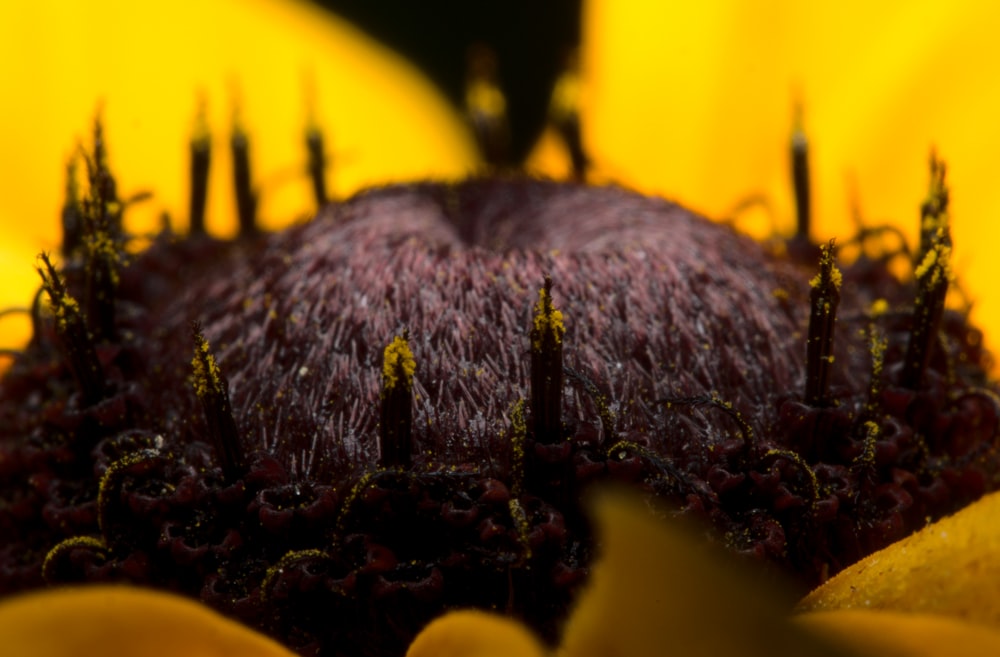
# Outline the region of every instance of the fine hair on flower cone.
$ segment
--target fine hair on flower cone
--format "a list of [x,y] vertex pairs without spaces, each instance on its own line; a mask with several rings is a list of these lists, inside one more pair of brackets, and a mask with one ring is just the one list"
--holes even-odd
[[[301,131],[301,169],[319,209],[314,218],[267,231],[259,211],[269,190],[251,156],[258,134],[239,120],[254,109],[242,103],[223,132],[196,115],[189,150],[190,194],[184,221],[171,218],[151,234],[135,234],[127,220],[141,196],[122,188],[111,142],[116,125],[100,119],[70,158],[59,245],[38,256],[30,341],[10,355],[0,388],[0,589],[6,595],[54,585],[121,583],[181,593],[269,636],[299,654],[399,655],[428,623],[453,608],[493,609],[519,619],[554,644],[600,548],[581,500],[593,488],[627,486],[659,508],[700,521],[715,542],[805,592],[856,562],[997,488],[1000,399],[982,337],[956,296],[947,153],[928,152],[924,196],[912,199],[920,240],[911,246],[888,227],[870,224],[821,242],[813,234],[807,104],[803,103],[786,150],[798,229],[793,235],[760,241],[663,198],[593,181],[593,158],[581,138],[582,109],[568,102],[551,118],[573,172],[569,181],[527,176],[498,155],[504,117],[487,59],[470,72],[469,126],[488,163],[470,178],[379,184],[342,197],[329,189],[329,133],[314,119]],[[236,235],[221,240],[205,224],[209,174],[229,177]],[[219,171],[218,149],[226,149],[228,167]]]

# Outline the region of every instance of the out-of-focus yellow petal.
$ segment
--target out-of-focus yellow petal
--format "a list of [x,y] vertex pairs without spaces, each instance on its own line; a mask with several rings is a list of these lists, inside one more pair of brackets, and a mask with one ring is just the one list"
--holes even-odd
[[1000,493],[993,493],[954,515],[941,520],[847,568],[801,601],[799,608],[804,611],[839,609],[885,609],[952,616],[1000,628],[1000,522]]
[[[852,655],[878,657],[937,657],[957,654],[1000,655],[1000,631],[956,617],[878,609],[842,609],[806,612],[789,618],[773,587],[744,572],[729,556],[706,547],[703,540],[674,525],[659,522],[634,498],[615,493],[598,498],[596,514],[604,552],[595,565],[591,582],[568,623],[561,647],[555,653],[561,657],[640,657],[644,655],[783,656]],[[431,623],[413,643],[406,657],[541,657],[546,651],[522,624],[500,616],[476,611],[451,613]],[[994,573],[986,572],[983,588],[996,583]],[[994,516],[1000,509],[993,507],[980,512]]]
[[469,610],[449,613],[428,625],[413,642],[407,652],[407,657],[543,657],[547,652],[541,644],[525,626],[513,620],[494,614]]
[[[137,231],[154,230],[164,209],[183,227],[187,219],[188,146],[200,95],[205,99],[213,143],[207,223],[211,232],[232,235],[236,227],[229,146],[234,101],[238,96],[242,123],[250,136],[254,177],[262,192],[259,213],[264,227],[275,227],[315,211],[307,176],[304,134],[310,109],[326,135],[331,164],[328,179],[333,193],[340,197],[369,184],[426,177],[459,177],[475,165],[475,149],[459,118],[411,66],[340,19],[300,0],[185,0],[163,4],[103,0],[75,3],[46,1],[0,3],[0,85],[4,100],[0,107],[0,229],[5,246],[0,263],[6,284],[0,289],[0,307],[27,305],[32,289],[10,284],[9,272],[31,276],[35,256],[41,249],[57,249],[65,163],[79,142],[89,146],[94,112],[102,105],[111,165],[124,197],[143,190],[154,192],[154,199],[128,212],[129,227]],[[6,320],[0,326],[4,346],[15,345]]]
[[[915,243],[919,204],[925,194],[928,152],[933,144],[949,165],[956,269],[977,303],[973,318],[992,335],[1000,336],[1000,294],[991,294],[1000,263],[985,246],[1000,243],[1000,196],[995,163],[1000,144],[1000,84],[1000,49],[994,45],[1000,5],[969,0],[946,3],[928,0],[814,2],[733,0],[691,3],[589,0],[586,6],[582,57],[584,142],[597,165],[597,176],[616,179],[645,191],[665,194],[712,216],[723,216],[748,195],[761,194],[769,200],[778,224],[790,233],[794,222],[788,155],[794,100],[801,99],[805,109],[805,129],[810,138],[815,226],[813,237],[818,240],[850,234],[850,198],[854,191],[868,223],[894,221]],[[1000,348],[999,336],[989,343]]]
[[593,570],[590,583],[567,625],[560,654],[566,657],[661,656],[665,655],[767,657],[802,655],[846,655],[789,623],[782,603],[771,583],[762,582],[734,564],[728,556],[706,547],[704,540],[699,540],[674,526],[656,522],[637,500],[620,493],[599,497],[594,508],[603,552]]
[[886,657],[940,657],[958,655],[1000,655],[1000,633],[990,628],[952,618],[940,616],[881,611],[839,610],[807,613],[794,618],[794,623],[818,635],[834,637],[862,653]]
[[51,590],[17,596],[0,601],[0,633],[3,653],[23,657],[78,657],[84,655],[107,657],[231,657],[293,657],[292,653],[275,642],[188,599],[149,590],[112,586],[92,586]]

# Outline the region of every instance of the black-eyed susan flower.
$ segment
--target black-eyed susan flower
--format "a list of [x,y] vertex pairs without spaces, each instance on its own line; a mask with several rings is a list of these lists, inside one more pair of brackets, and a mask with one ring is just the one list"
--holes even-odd
[[[131,210],[103,129],[79,158],[88,184],[67,207],[79,221],[62,238],[63,265],[44,255],[37,264],[52,315],[33,313],[33,339],[3,381],[5,436],[0,442],[6,542],[0,564],[5,591],[76,582],[126,582],[187,593],[304,653],[398,654],[427,623],[454,606],[499,610],[524,619],[544,641],[614,650],[659,644],[639,633],[611,639],[592,618],[635,611],[602,583],[667,572],[642,554],[662,542],[623,504],[604,505],[606,563],[629,566],[609,577],[600,566],[565,634],[560,630],[597,548],[580,501],[585,490],[602,481],[621,481],[709,522],[725,544],[809,586],[995,487],[998,405],[978,332],[943,302],[952,278],[951,198],[943,164],[932,158],[922,209],[921,242],[911,255],[913,283],[899,283],[886,265],[905,249],[880,256],[861,247],[856,263],[838,263],[834,241],[819,247],[807,240],[815,227],[801,220],[798,240],[777,252],[665,202],[621,190],[518,179],[413,184],[371,191],[331,207],[311,222],[268,236],[259,230],[267,189],[251,173],[245,99],[239,100],[231,137],[240,240],[220,243],[194,227],[186,240],[164,232],[142,253],[128,255],[121,216]],[[512,632],[526,651],[537,640],[509,623],[475,615],[432,625],[412,649],[456,641],[466,632]],[[791,631],[779,607],[766,607],[738,629],[744,638]],[[306,141],[314,194],[324,199],[324,153],[312,115]],[[5,612],[16,626],[52,601],[41,597],[12,599]],[[574,145],[564,117],[577,171],[603,165],[585,138]],[[802,130],[795,150],[800,219],[807,211]],[[204,151],[207,114],[200,114],[191,143],[193,161]],[[142,593],[133,602],[169,613],[175,602]],[[672,630],[672,640],[693,647],[698,625],[682,622],[693,634]],[[735,576],[726,580],[737,601],[749,588]],[[238,641],[257,641],[228,626],[217,631]],[[93,589],[95,597],[118,601],[118,590]],[[684,569],[685,550],[663,548]]]

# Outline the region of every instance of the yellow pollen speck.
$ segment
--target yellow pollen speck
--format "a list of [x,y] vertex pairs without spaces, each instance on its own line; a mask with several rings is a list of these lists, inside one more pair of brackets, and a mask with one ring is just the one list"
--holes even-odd
[[841,287],[842,281],[842,274],[836,264],[832,264],[830,274],[833,285],[838,289]]
[[889,309],[889,305],[886,299],[880,298],[873,301],[869,309],[869,313],[873,318],[878,317],[886,313]]
[[466,104],[472,111],[489,116],[503,116],[506,112],[506,100],[499,88],[487,80],[478,79],[470,83],[466,92]]
[[195,355],[192,360],[193,374],[193,384],[197,395],[202,398],[211,391],[222,391],[220,370],[207,341],[200,335],[196,337],[197,342]]
[[916,278],[920,279],[924,277],[930,268],[934,266],[937,260],[939,253],[939,248],[937,247],[928,251],[920,264],[916,268],[914,273]]
[[393,390],[400,382],[399,380],[402,376],[402,385],[407,389],[412,388],[412,382],[416,364],[412,353],[405,338],[398,336],[384,349],[383,371],[383,386],[385,390]]
[[551,296],[543,286],[539,291],[539,299],[535,306],[533,349],[541,350],[543,341],[547,335],[556,344],[561,343],[562,337],[565,333],[565,328],[562,312],[553,307]]
[[810,279],[809,284],[813,289],[819,287],[827,275],[829,278],[829,283],[833,285],[835,289],[839,290],[842,283],[842,273],[836,265],[834,258],[833,249],[828,245],[824,245],[821,249],[820,264],[820,272]]

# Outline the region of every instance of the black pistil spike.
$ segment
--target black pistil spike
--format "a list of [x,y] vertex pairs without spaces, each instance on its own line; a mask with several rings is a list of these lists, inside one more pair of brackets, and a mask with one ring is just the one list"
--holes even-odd
[[490,48],[478,43],[470,49],[467,59],[467,73],[465,93],[465,110],[482,155],[487,164],[496,167],[504,167],[509,163],[510,153],[510,132],[508,120],[506,99],[498,83],[496,56]]
[[87,284],[86,291],[86,315],[89,328],[95,340],[114,340],[116,333],[115,323],[116,293],[119,281],[119,267],[122,257],[118,246],[106,228],[96,228],[86,235],[85,242]]
[[952,276],[950,267],[951,241],[948,209],[949,191],[945,182],[945,165],[932,150],[929,163],[930,179],[928,196],[921,208],[921,244],[914,271],[917,284],[917,295],[914,306],[913,325],[903,368],[901,384],[908,389],[920,389],[935,344],[938,339],[938,330],[944,310],[945,301]]
[[938,331],[944,309],[947,292],[952,276],[950,266],[951,247],[946,228],[942,228],[938,239],[915,270],[918,288],[913,317],[913,327],[911,332],[904,364],[901,383],[903,387],[915,390],[922,386],[925,373],[935,344],[938,338]]
[[124,206],[116,196],[116,183],[107,164],[107,154],[103,144],[103,132],[99,120],[95,125],[93,158],[87,158],[89,185],[89,195],[82,205],[84,270],[86,278],[84,304],[88,328],[95,340],[113,340],[115,336],[115,301],[119,278],[119,267],[123,259],[125,238],[122,221]]
[[89,187],[89,194],[83,203],[83,233],[91,233],[97,228],[102,228],[110,234],[117,244],[124,244],[123,216],[124,206],[117,193],[117,184],[109,166],[102,122],[99,116],[94,121],[92,154],[82,153],[86,164]]
[[38,270],[43,282],[43,288],[50,297],[50,304],[55,317],[55,328],[61,342],[68,365],[80,388],[81,396],[85,405],[89,406],[104,398],[107,386],[103,370],[98,359],[92,338],[77,301],[69,294],[47,255],[43,253],[39,257],[43,264]]
[[871,370],[868,397],[865,409],[865,417],[874,418],[878,417],[879,405],[879,398],[882,387],[882,378],[885,361],[885,355],[888,345],[888,339],[873,323],[869,328],[869,347],[871,355]]
[[237,426],[233,416],[228,393],[228,384],[218,365],[202,332],[201,326],[198,322],[192,324],[192,332],[195,344],[195,352],[192,360],[194,389],[202,404],[210,438],[226,479],[232,481],[240,477],[246,471],[246,460]]
[[805,403],[815,407],[829,405],[828,386],[831,367],[834,359],[833,350],[833,343],[837,309],[840,299],[841,273],[835,263],[834,239],[822,246],[819,264],[820,272],[810,280],[811,291],[810,295],[811,307],[809,328],[807,342],[807,362],[805,396]]
[[920,266],[927,254],[933,247],[940,229],[947,226],[947,215],[949,200],[949,190],[945,182],[946,168],[945,163],[937,157],[936,152],[932,150],[929,159],[930,177],[928,195],[921,205],[920,218],[920,242],[918,250],[914,258],[914,266]]
[[573,179],[580,182],[585,180],[590,162],[583,145],[580,117],[580,81],[578,52],[574,50],[567,55],[563,70],[556,82],[552,92],[548,112],[549,121],[563,139],[570,158]]
[[328,166],[328,162],[325,150],[323,133],[315,122],[310,122],[305,135],[308,154],[308,171],[312,185],[317,207],[321,208],[329,202],[329,197],[326,184],[326,170]]
[[511,427],[512,433],[510,442],[511,448],[511,485],[510,489],[513,497],[517,498],[523,493],[525,476],[525,467],[526,451],[525,446],[527,434],[527,424],[524,413],[524,399],[522,398],[515,403],[511,410]]
[[384,349],[380,423],[379,428],[380,467],[407,467],[411,464],[413,447],[412,442],[412,400],[413,380],[416,364],[408,343],[408,332],[404,331],[403,336],[398,336]]
[[808,151],[808,141],[804,132],[802,116],[803,112],[801,103],[797,103],[795,107],[795,113],[793,132],[791,142],[791,168],[796,210],[796,230],[795,239],[805,242],[809,241],[811,222],[811,196]]
[[60,251],[64,260],[71,260],[81,247],[83,238],[83,223],[82,210],[77,177],[77,160],[75,156],[69,159],[66,165],[66,189],[63,207],[61,214],[63,237]]
[[233,170],[239,225],[239,232],[241,236],[247,236],[255,234],[257,230],[256,222],[257,196],[252,186],[252,181],[249,151],[249,141],[248,136],[238,120],[234,118],[234,124],[230,142],[233,161]]
[[190,235],[205,235],[205,213],[208,191],[208,183],[211,160],[211,135],[208,127],[205,101],[200,100],[192,134],[189,145],[190,153],[190,184],[189,231]]
[[563,380],[563,363],[562,350],[565,331],[562,312],[554,307],[551,294],[552,279],[546,275],[543,287],[539,291],[539,299],[534,308],[533,325],[530,332],[531,344],[531,407],[534,438],[539,443],[554,443],[562,438],[561,412]]

